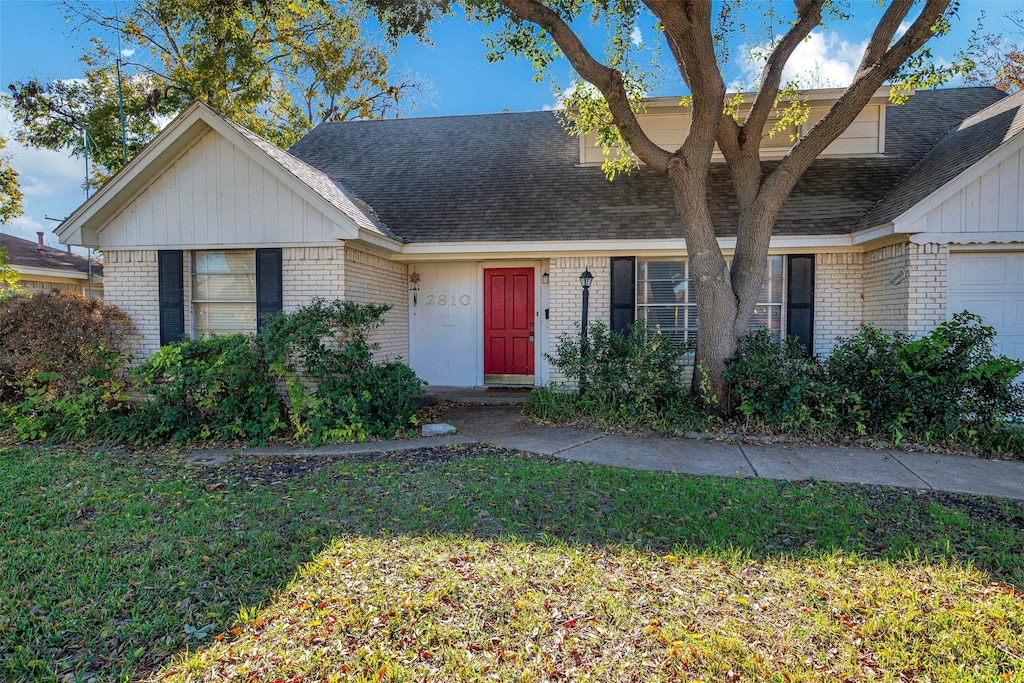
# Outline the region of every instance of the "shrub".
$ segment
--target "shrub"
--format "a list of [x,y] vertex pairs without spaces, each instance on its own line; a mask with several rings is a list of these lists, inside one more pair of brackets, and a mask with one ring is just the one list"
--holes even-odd
[[83,380],[113,379],[128,360],[127,337],[134,330],[130,318],[119,309],[98,299],[87,299],[76,293],[55,291],[31,296],[17,296],[0,302],[0,402],[18,402],[26,398],[29,393],[41,389],[51,399],[79,392]]
[[826,374],[837,387],[859,393],[870,429],[883,433],[932,435],[944,438],[985,426],[995,427],[1003,418],[1024,413],[1024,388],[1013,380],[1024,370],[1024,363],[994,354],[994,329],[983,325],[979,316],[964,312],[938,327],[929,334],[914,340],[902,334],[887,335],[872,327],[865,327],[861,333],[848,339],[842,339],[825,364]]
[[314,445],[325,442],[358,441],[374,438],[389,438],[409,427],[416,407],[412,398],[421,391],[423,383],[408,366],[398,360],[375,363],[372,356],[378,345],[369,343],[369,332],[381,325],[388,306],[316,299],[306,307],[272,318],[260,333],[269,369],[286,383],[290,402],[289,417],[298,439]]
[[780,344],[772,339],[769,329],[762,328],[739,339],[736,357],[728,362],[725,377],[738,403],[738,409],[747,419],[756,423],[778,427],[790,432],[841,431],[863,432],[862,414],[857,393],[844,391],[829,382],[817,360],[808,356],[798,339],[791,337]]
[[0,432],[13,441],[49,440],[88,443],[104,440],[115,434],[120,420],[128,410],[124,367],[129,357],[125,342],[133,328],[129,318],[114,306],[70,292],[52,292],[30,296],[7,297],[0,302]]
[[576,380],[583,374],[584,397],[566,387],[534,391],[523,409],[540,418],[573,419],[583,417],[618,426],[669,428],[676,425],[704,424],[695,403],[689,397],[684,381],[685,358],[692,347],[673,341],[669,336],[649,332],[642,321],[636,321],[625,333],[614,332],[601,322],[589,327],[587,348],[583,349],[579,337],[563,336],[548,359],[565,377]]
[[263,443],[286,427],[281,399],[269,374],[260,340],[244,335],[234,334],[165,345],[132,373],[151,400],[139,407],[139,413],[131,423],[131,433],[135,441],[142,443],[248,440]]

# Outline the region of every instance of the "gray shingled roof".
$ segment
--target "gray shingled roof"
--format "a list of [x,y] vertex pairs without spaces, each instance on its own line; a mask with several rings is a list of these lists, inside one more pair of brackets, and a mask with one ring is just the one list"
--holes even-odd
[[[525,113],[367,121],[322,124],[288,150],[367,203],[388,227],[408,242],[436,241],[625,239],[679,237],[679,223],[667,179],[645,168],[609,183],[599,167],[580,167],[578,141],[566,133],[553,112]],[[886,155],[877,157],[819,159],[797,185],[779,214],[776,235],[840,234],[850,232],[873,207],[908,174],[948,129],[1005,96],[991,87],[918,92],[907,105],[887,108]],[[735,235],[736,205],[725,164],[713,164],[709,186],[713,216],[721,236]]]
[[[88,259],[80,255],[66,252],[62,249],[46,246],[42,253],[38,248],[38,243],[0,232],[0,248],[4,249],[7,262],[14,266],[52,269],[85,273],[89,272]],[[94,275],[102,276],[103,272],[102,263],[94,259],[92,269]]]
[[210,110],[249,140],[268,156],[356,223],[361,228],[384,235],[390,238],[401,241],[401,239],[384,224],[366,207],[346,189],[343,183],[328,178],[324,173],[260,137],[245,127],[238,124],[225,117],[211,108]]
[[916,167],[859,222],[858,227],[870,227],[893,220],[990,153],[1001,144],[1024,130],[1024,91],[1002,99],[950,129],[932,148]]

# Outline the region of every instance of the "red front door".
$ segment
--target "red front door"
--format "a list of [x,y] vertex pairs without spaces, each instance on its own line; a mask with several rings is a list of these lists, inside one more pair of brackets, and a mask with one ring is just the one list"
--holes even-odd
[[[484,270],[484,375],[487,382],[487,375],[505,375],[532,376],[534,372],[534,342],[535,338],[534,305],[534,270],[530,268],[501,268]],[[492,377],[490,381],[514,381],[513,377],[500,378]]]

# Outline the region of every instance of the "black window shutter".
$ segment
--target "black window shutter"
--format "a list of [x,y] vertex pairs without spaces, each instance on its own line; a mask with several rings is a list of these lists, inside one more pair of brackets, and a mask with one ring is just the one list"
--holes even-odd
[[183,254],[182,250],[159,250],[158,255],[158,271],[160,342],[161,346],[182,341],[185,337],[184,311]]
[[798,338],[809,356],[813,352],[813,321],[814,281],[814,255],[788,255],[788,262],[787,329],[787,336]]
[[262,329],[269,316],[282,312],[283,306],[282,283],[282,250],[278,248],[256,249],[257,316],[257,329]]
[[636,282],[635,269],[635,257],[612,257],[611,262],[611,305],[610,326],[612,331],[621,332],[626,331],[635,319],[636,298],[635,293]]

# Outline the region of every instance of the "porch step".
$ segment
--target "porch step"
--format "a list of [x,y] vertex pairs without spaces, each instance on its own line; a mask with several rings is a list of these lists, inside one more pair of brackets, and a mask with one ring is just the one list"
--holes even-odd
[[527,395],[532,391],[534,387],[505,387],[501,386],[485,387],[463,387],[427,386],[424,393],[415,399],[422,406],[435,405],[444,401],[482,405],[515,405],[523,403]]

